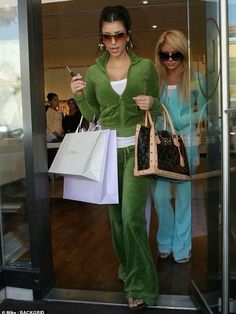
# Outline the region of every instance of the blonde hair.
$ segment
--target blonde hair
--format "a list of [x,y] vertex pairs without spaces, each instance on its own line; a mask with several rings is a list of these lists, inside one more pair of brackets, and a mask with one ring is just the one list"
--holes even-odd
[[162,93],[164,89],[166,83],[167,77],[167,72],[166,68],[159,58],[159,53],[164,45],[167,44],[174,48],[177,51],[182,53],[184,57],[182,62],[180,66],[179,79],[178,85],[179,89],[180,95],[185,101],[189,100],[189,75],[188,52],[188,42],[186,37],[181,31],[177,30],[169,30],[162,33],[157,43],[155,51],[155,58],[157,70],[159,76],[160,86],[160,93]]

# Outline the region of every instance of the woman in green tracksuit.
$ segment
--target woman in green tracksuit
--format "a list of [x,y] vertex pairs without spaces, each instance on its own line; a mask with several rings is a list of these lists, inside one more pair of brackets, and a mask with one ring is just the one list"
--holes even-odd
[[144,121],[145,111],[149,108],[154,118],[162,110],[159,101],[157,76],[154,64],[148,59],[137,57],[132,51],[133,46],[131,36],[131,21],[127,10],[121,6],[108,6],[102,10],[99,23],[100,45],[101,49],[105,48],[105,52],[96,60],[96,64],[89,67],[84,81],[80,74],[72,78],[71,88],[82,114],[91,122],[95,114],[103,129],[109,128],[117,131],[119,195],[119,204],[109,206],[109,211],[112,230],[113,245],[120,264],[118,275],[120,279],[124,281],[124,288],[128,301],[128,305],[131,310],[155,304],[158,296],[158,281],[155,267],[150,249],[148,235],[146,230],[145,211],[146,199],[151,187],[151,179],[143,177],[137,177],[133,176],[134,162],[134,156],[135,130],[136,124]]

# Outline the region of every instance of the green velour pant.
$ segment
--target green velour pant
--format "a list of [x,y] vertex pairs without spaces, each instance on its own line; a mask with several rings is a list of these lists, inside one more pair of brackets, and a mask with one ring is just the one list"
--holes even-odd
[[113,243],[115,251],[120,263],[119,272],[119,278],[123,280],[126,297],[141,298],[149,305],[156,305],[158,294],[158,283],[157,274],[150,248],[149,240],[146,227],[145,212],[145,206],[148,193],[151,187],[151,179],[147,177],[136,177],[133,175],[134,165],[134,146],[127,147],[118,149],[118,167],[119,189],[119,204],[109,206]]

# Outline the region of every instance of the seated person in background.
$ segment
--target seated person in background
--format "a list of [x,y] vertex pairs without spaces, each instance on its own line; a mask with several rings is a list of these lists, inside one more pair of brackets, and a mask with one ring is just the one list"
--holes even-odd
[[[69,109],[69,114],[63,117],[62,124],[64,132],[64,134],[68,133],[72,133],[75,132],[80,122],[81,117],[81,113],[74,99],[75,98],[70,98],[67,102]],[[84,119],[83,119],[81,127],[82,128],[86,130],[88,129],[88,122]]]
[[47,131],[47,142],[52,142],[61,141],[64,135],[63,129],[62,126],[62,113],[58,110],[59,108],[59,99],[56,93],[48,93],[47,97],[49,105],[50,105],[46,113]]

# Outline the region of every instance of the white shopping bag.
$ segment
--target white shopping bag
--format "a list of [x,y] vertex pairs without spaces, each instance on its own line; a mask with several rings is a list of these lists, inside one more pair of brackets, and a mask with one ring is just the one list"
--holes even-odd
[[79,175],[99,182],[101,175],[101,171],[104,158],[107,147],[109,135],[109,130],[99,130],[97,131],[92,131],[76,133],[70,133],[66,134],[53,161],[49,170],[49,173],[54,173],[62,175]]
[[66,199],[76,200],[90,203],[101,204],[116,204],[119,202],[118,193],[118,185],[117,162],[117,153],[116,134],[116,130],[106,130],[109,131],[109,139],[106,152],[103,161],[100,181],[95,181],[79,176],[64,176],[63,198]]

